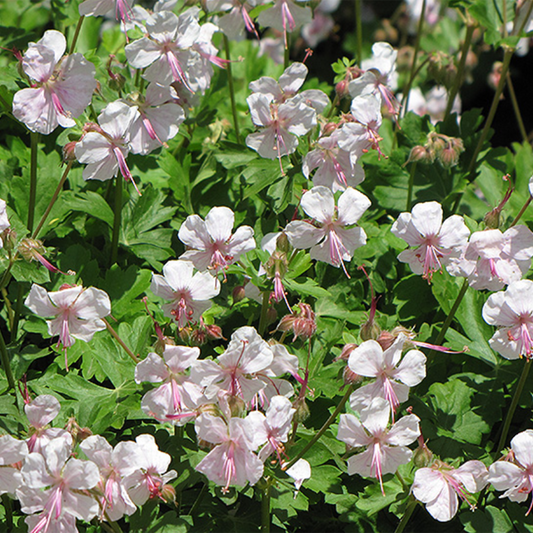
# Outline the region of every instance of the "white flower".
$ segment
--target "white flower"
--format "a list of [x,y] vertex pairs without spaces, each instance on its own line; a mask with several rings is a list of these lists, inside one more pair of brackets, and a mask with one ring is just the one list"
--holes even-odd
[[415,205],[410,213],[401,213],[391,228],[391,232],[398,237],[406,241],[410,248],[400,253],[397,258],[402,262],[409,264],[414,273],[421,274],[430,282],[434,273],[441,270],[443,266],[449,265],[452,259],[459,257],[463,248],[466,244],[470,233],[461,216],[454,215],[442,222],[443,215],[442,206],[436,202],[427,202]]
[[533,281],[527,280],[520,280],[509,285],[505,291],[492,294],[484,305],[482,312],[484,320],[490,325],[499,326],[499,328],[489,341],[492,348],[507,359],[517,359],[522,356],[531,359],[533,351]]
[[137,108],[129,106],[123,102],[116,101],[108,104],[98,118],[99,127],[95,126],[92,130],[85,134],[75,147],[75,155],[79,162],[87,165],[83,171],[83,178],[87,180],[94,179],[103,181],[113,178],[119,170],[126,181],[130,181],[136,186],[126,162],[126,158],[130,149],[129,143],[132,123],[140,116]]
[[320,186],[316,186],[302,196],[301,204],[303,211],[317,222],[317,226],[305,221],[296,221],[289,223],[285,230],[290,242],[295,248],[302,249],[311,248],[310,253],[312,258],[332,265],[336,267],[342,266],[348,276],[343,261],[350,261],[356,248],[366,244],[366,235],[363,229],[356,227],[347,227],[356,224],[365,211],[370,207],[370,201],[366,196],[354,189],[348,187],[340,197],[336,208],[332,189]]
[[198,438],[216,445],[214,449],[209,452],[196,467],[196,470],[206,475],[210,480],[223,487],[221,491],[226,492],[231,485],[244,486],[249,482],[252,486],[260,479],[263,473],[263,463],[253,452],[262,442],[256,437],[260,422],[250,415],[243,419],[232,417],[227,424],[222,418],[205,413],[196,418],[195,427]]
[[473,460],[467,462],[457,469],[438,461],[430,468],[422,468],[416,471],[412,491],[415,497],[421,502],[426,504],[427,511],[437,520],[443,522],[451,520],[458,511],[458,497],[467,502],[473,511],[474,507],[467,499],[468,493],[476,493],[483,489],[487,483],[487,469],[482,462]]
[[32,131],[49,134],[58,126],[71,127],[76,124],[72,117],[78,117],[90,103],[96,84],[94,66],[79,53],[63,57],[66,49],[66,39],[60,32],[49,29],[37,43],[30,43],[22,61],[22,68],[28,77],[36,82],[32,87],[18,91],[13,98],[13,115]]
[[[511,501],[520,502],[526,501],[533,489],[533,430],[526,430],[516,435],[511,441],[511,446],[512,454],[509,461],[498,461],[492,464],[489,468],[488,482],[492,484],[497,491],[506,491],[501,497],[508,497]],[[526,513],[526,516],[530,513],[533,507],[533,499]]]
[[347,464],[349,475],[358,474],[364,477],[374,477],[378,479],[383,493],[384,493],[382,476],[388,473],[395,473],[399,465],[409,462],[412,456],[412,451],[406,446],[416,440],[420,434],[418,417],[414,415],[405,416],[388,429],[390,410],[388,402],[382,398],[375,398],[368,408],[362,410],[360,414],[361,421],[351,414],[341,414],[337,438],[343,441],[351,448],[363,447],[368,448],[363,452],[349,457]]
[[217,279],[207,272],[196,272],[193,276],[194,264],[189,261],[176,260],[167,262],[163,267],[163,276],[154,274],[152,280],[150,288],[155,295],[172,302],[162,305],[166,317],[173,318],[177,323],[179,328],[183,328],[189,323],[196,323],[200,317],[211,305],[210,299],[218,295],[220,291],[220,285]]
[[187,251],[179,257],[182,259],[192,261],[196,268],[201,271],[211,269],[216,273],[223,271],[239,260],[241,255],[256,248],[253,229],[249,226],[240,226],[233,235],[234,215],[232,210],[226,207],[213,207],[203,221],[198,215],[190,215],[181,226],[178,234],[179,238],[187,247]]
[[22,482],[22,477],[19,469],[14,466],[16,463],[23,462],[29,452],[28,447],[25,441],[21,441],[14,438],[9,435],[2,435],[0,438],[0,495],[7,493],[14,495],[17,488],[21,486]]
[[31,288],[30,293],[25,301],[25,305],[36,314],[42,317],[55,317],[47,321],[49,335],[54,336],[59,336],[59,342],[67,349],[75,343],[74,339],[79,339],[89,343],[95,332],[106,329],[106,325],[102,319],[110,314],[111,308],[109,297],[104,291],[92,287],[86,289],[81,286],[68,286],[56,292],[48,292],[41,286],[33,284]]
[[426,374],[425,364],[427,359],[424,354],[417,350],[410,350],[400,361],[404,344],[407,339],[404,334],[400,334],[392,346],[384,351],[379,343],[373,339],[364,342],[349,354],[348,365],[351,371],[361,376],[375,378],[375,382],[364,386],[356,390],[350,397],[350,404],[353,409],[358,411],[369,406],[374,398],[379,397],[383,398],[389,402],[391,410],[395,412],[399,404],[407,400],[409,388],[419,384],[424,378]]

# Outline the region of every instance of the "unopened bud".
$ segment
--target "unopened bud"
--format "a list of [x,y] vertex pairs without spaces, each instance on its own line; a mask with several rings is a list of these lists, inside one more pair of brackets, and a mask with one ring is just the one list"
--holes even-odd
[[381,330],[378,324],[373,320],[369,319],[361,326],[360,333],[361,338],[365,341],[370,340],[377,340],[381,334]]
[[346,385],[350,385],[356,383],[358,383],[362,381],[363,377],[357,374],[351,370],[349,366],[346,366],[343,371],[343,381]]
[[29,261],[36,260],[37,258],[36,254],[41,254],[41,255],[45,253],[45,248],[40,240],[28,238],[23,238],[18,247],[18,252],[25,260]]
[[214,325],[205,325],[205,329],[208,337],[211,340],[217,340],[224,339],[221,328],[219,326],[212,324]]
[[166,503],[170,502],[175,503],[176,499],[176,491],[174,487],[173,486],[169,484],[165,484],[161,489],[160,496],[162,500]]
[[276,249],[283,254],[287,254],[291,251],[292,247],[287,236],[285,232],[281,232],[279,236],[277,237],[276,242]]
[[338,95],[339,99],[341,99],[349,96],[349,92],[348,88],[349,82],[345,79],[337,83],[335,87],[336,94]]
[[310,415],[310,411],[305,398],[298,398],[293,405],[295,412],[293,417],[293,421],[297,423],[301,423],[305,421]]
[[317,325],[316,327],[315,314],[310,305],[300,302],[297,309],[292,314],[286,315],[282,318],[276,330],[285,331],[291,331],[294,335],[293,341],[300,337],[305,340],[313,336],[316,331]]
[[124,76],[122,74],[118,73],[111,73],[111,71],[108,73],[110,74],[110,78],[108,82],[108,86],[113,90],[119,92],[124,88],[126,80]]
[[458,164],[459,157],[459,153],[450,146],[440,152],[438,157],[442,165],[446,168],[450,168]]
[[388,331],[382,331],[376,340],[380,345],[384,351],[391,347],[394,342],[395,341],[397,336],[392,333]]
[[1,235],[1,241],[2,239],[4,249],[9,253],[13,251],[16,245],[17,240],[17,236],[15,231],[10,227],[4,230]]
[[233,302],[234,304],[238,303],[244,299],[246,295],[245,294],[245,287],[241,285],[239,285],[234,288],[232,292],[232,296]]
[[408,158],[407,163],[412,162],[418,162],[418,161],[430,163],[432,158],[428,151],[423,145],[418,145],[412,148]]
[[333,122],[328,122],[323,126],[322,131],[322,136],[328,136],[332,134],[338,128],[338,124]]
[[246,405],[244,401],[241,397],[232,395],[227,397],[227,404],[229,408],[232,417],[241,418],[246,414]]
[[350,355],[353,351],[354,349],[358,347],[358,345],[354,343],[347,343],[343,348],[340,355],[335,359],[335,361],[339,361],[340,360],[344,361],[348,361]]
[[429,73],[437,83],[439,85],[443,85],[450,89],[450,84],[454,81],[457,69],[453,60],[449,55],[441,51],[436,51],[431,54],[429,58],[428,69]]
[[75,149],[77,142],[78,141],[72,141],[63,146],[62,153],[63,161],[66,163],[73,162],[71,161],[76,161]]
[[66,431],[70,433],[72,437],[75,444],[82,442],[84,440],[93,434],[89,428],[85,427],[80,427],[74,417],[70,417],[68,421],[66,428],[65,427]]
[[277,318],[278,314],[276,310],[272,305],[268,307],[266,316],[267,318],[267,324],[271,324],[277,320]]
[[413,461],[415,466],[419,468],[423,468],[428,466],[432,461],[433,457],[433,453],[429,449],[424,441],[423,437],[421,435],[418,439],[419,446],[413,453]]

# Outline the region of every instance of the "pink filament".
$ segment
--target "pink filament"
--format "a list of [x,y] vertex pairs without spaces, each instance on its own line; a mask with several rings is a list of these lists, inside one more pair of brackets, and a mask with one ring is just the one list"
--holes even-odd
[[382,457],[381,446],[380,442],[374,442],[372,446],[373,446],[372,460],[371,465],[371,472],[379,481],[381,489],[383,496],[385,496],[382,477]]
[[166,56],[167,56],[167,60],[171,69],[174,80],[180,82],[192,93],[195,93],[188,84],[186,79],[185,74],[175,54],[171,51],[167,51]]
[[234,446],[235,446],[233,442],[229,442],[229,444],[225,462],[224,467],[224,475],[226,482],[226,484],[222,491],[224,493],[228,491],[232,481],[234,479],[236,472],[234,452]]

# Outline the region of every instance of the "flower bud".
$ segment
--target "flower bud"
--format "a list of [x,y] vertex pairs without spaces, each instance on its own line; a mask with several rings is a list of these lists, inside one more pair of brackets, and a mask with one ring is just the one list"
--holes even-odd
[[328,136],[332,134],[338,128],[338,124],[337,124],[333,122],[327,122],[322,128],[322,136]]
[[419,162],[417,161],[426,162],[431,162],[432,158],[425,146],[417,145],[412,148],[407,161],[406,164],[410,162]]
[[277,318],[278,314],[276,310],[273,306],[269,306],[269,308],[267,310],[267,324],[271,324],[277,320]]
[[381,334],[381,330],[378,324],[373,320],[369,319],[362,325],[360,331],[360,335],[363,341],[372,340],[377,340]]
[[241,418],[246,414],[246,405],[243,399],[238,396],[231,395],[227,397],[227,403],[232,417]]
[[413,452],[413,462],[416,467],[419,468],[427,467],[432,461],[433,457],[433,453],[429,449],[424,441],[424,440],[421,434],[418,438],[419,447]]
[[76,161],[75,148],[77,141],[72,141],[68,143],[63,147],[62,152],[63,162],[67,163],[71,162]]
[[10,227],[5,229],[1,236],[1,241],[2,239],[4,249],[10,253],[14,250],[17,240],[17,236],[15,231]]
[[305,340],[310,338],[316,331],[315,313],[313,311],[310,305],[300,302],[298,305],[300,309],[294,310],[292,314],[286,315],[282,318],[276,330],[285,331],[291,331],[294,335],[293,341],[300,337]]
[[459,153],[450,146],[446,148],[440,152],[438,157],[442,165],[446,168],[450,168],[458,164],[459,157]]
[[376,340],[380,345],[384,351],[391,347],[394,342],[395,341],[397,336],[392,333],[388,331],[382,331]]
[[363,377],[357,374],[351,370],[349,366],[346,366],[343,371],[343,380],[344,384],[349,385],[363,381]]
[[76,445],[81,442],[93,434],[89,428],[85,427],[84,428],[80,427],[74,417],[70,417],[67,423],[66,430],[68,432],[72,435],[73,441]]
[[337,83],[335,87],[336,94],[338,95],[339,99],[341,99],[349,96],[348,85],[349,85],[349,81],[345,79]]
[[166,484],[161,488],[160,497],[165,503],[169,503],[170,502],[175,503],[176,499],[176,492],[175,488],[171,485],[170,484]]
[[[289,254],[292,249],[292,247],[285,232],[281,232],[279,236],[277,237],[276,242],[276,250],[282,253],[283,254]],[[286,256],[285,259],[286,261]]]
[[457,73],[457,69],[453,60],[449,55],[441,51],[435,51],[430,56],[428,66],[428,72],[439,85],[443,85],[449,89],[455,78]]
[[241,285],[237,286],[233,289],[232,294],[233,304],[239,303],[241,301],[245,298],[245,287]]
[[40,240],[28,238],[23,238],[19,244],[18,249],[19,254],[27,261],[37,260],[36,254],[44,254],[46,250]]
[[293,405],[295,412],[293,417],[293,421],[297,423],[301,423],[305,421],[310,415],[310,411],[305,398],[298,398]]
[[223,337],[221,328],[219,326],[212,324],[214,325],[205,325],[205,329],[208,337],[211,340],[219,340],[221,339],[225,340],[225,338]]

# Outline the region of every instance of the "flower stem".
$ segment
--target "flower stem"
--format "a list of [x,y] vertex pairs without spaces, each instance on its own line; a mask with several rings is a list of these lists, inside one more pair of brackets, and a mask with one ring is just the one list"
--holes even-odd
[[355,19],[356,29],[357,49],[356,47],[357,53],[357,62],[360,67],[363,58],[362,56],[363,52],[363,47],[362,43],[363,41],[362,28],[361,5],[361,0],[355,0]]
[[402,533],[404,530],[413,513],[416,508],[418,503],[416,499],[411,495],[410,500],[407,506],[404,514],[395,531],[395,533]]
[[266,487],[262,490],[261,499],[261,526],[260,531],[263,533],[269,533],[271,520],[270,515],[270,488],[271,486],[269,478],[266,481]]
[[496,456],[504,448],[510,427],[511,423],[527,379],[531,365],[531,361],[528,357],[525,362],[520,378],[518,382],[509,408],[507,412],[502,431],[496,451]]
[[15,342],[17,338],[18,328],[21,313],[23,304],[23,288],[22,284],[18,284],[17,300],[16,301],[15,307],[12,327],[11,332],[11,342]]
[[228,38],[224,33],[223,37],[225,50],[226,59],[228,60],[226,67],[230,97],[232,111],[235,131],[236,139],[238,144],[241,143],[237,112],[235,99],[234,78],[233,80],[232,69],[230,51],[230,44]]
[[3,336],[0,331],[0,356],[2,363],[6,376],[8,384],[8,390],[12,389],[15,390],[16,386],[15,380],[12,371],[10,364],[9,356],[5,342]]
[[194,516],[194,514],[198,508],[206,492],[208,487],[207,483],[204,483],[201,488],[198,495],[191,508],[189,512],[189,516]]
[[530,204],[533,198],[530,195],[528,199],[525,203],[516,217],[512,222],[509,227],[512,227],[516,225],[519,221],[523,214],[526,210]]
[[511,78],[510,71],[507,74],[507,86],[511,100],[513,108],[520,132],[524,143],[528,143],[528,136],[527,132],[525,128],[520,109],[514,88]]
[[45,222],[57,199],[62,189],[68,175],[72,167],[73,162],[69,162],[54,193],[52,198],[46,210],[33,233],[31,238],[36,239]]
[[30,135],[31,143],[30,168],[30,184],[28,206],[28,212],[27,227],[30,233],[32,233],[33,229],[35,214],[36,195],[37,183],[37,157],[39,134],[32,131]]
[[472,38],[476,25],[474,21],[470,21],[469,17],[469,22],[467,26],[465,38],[461,51],[461,54],[456,76],[454,82],[449,94],[446,109],[444,116],[444,120],[445,122],[451,112],[456,97],[462,84],[466,61]]
[[338,415],[344,407],[345,404],[354,390],[356,386],[352,384],[346,391],[335,410],[326,421],[324,424],[311,440],[308,443],[290,462],[285,465],[283,469],[286,470],[293,466],[296,462],[304,456],[307,452],[320,438],[329,427],[336,419]]
[[[434,344],[437,345],[441,345],[445,337],[445,335],[454,318],[456,312],[464,297],[469,286],[468,279],[465,278],[462,286],[451,309],[447,316]],[[435,349],[428,353],[428,361],[435,353]]]
[[417,61],[418,55],[420,48],[420,44],[424,21],[425,17],[426,5],[426,0],[423,0],[422,5],[420,16],[418,23],[415,45],[413,55],[413,59],[409,79],[406,85],[404,90],[401,105],[405,115],[406,110],[408,106],[409,99],[409,95],[411,88],[412,84],[414,80],[417,69]]
[[270,292],[266,291],[263,293],[263,297],[261,311],[258,334],[262,336],[266,328],[267,315],[269,304],[269,293]]
[[406,211],[411,211],[412,198],[413,192],[414,180],[417,164],[416,160],[411,166],[408,187],[407,198],[406,207]]
[[85,16],[81,16],[79,20],[78,21],[69,52],[72,54],[74,53],[77,42],[81,29]]
[[118,245],[121,221],[123,186],[122,181],[122,177],[118,174],[115,179],[116,180],[115,187],[114,219],[113,228],[111,248],[111,266],[117,262],[118,250]]
[[127,346],[117,333],[105,318],[102,318],[103,322],[105,323],[106,327],[109,332],[122,347],[126,352],[129,356],[136,364],[140,362],[140,360]]

